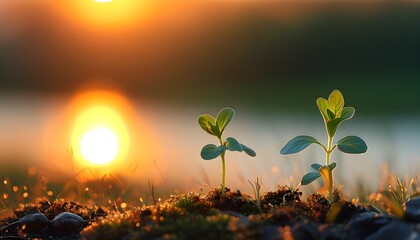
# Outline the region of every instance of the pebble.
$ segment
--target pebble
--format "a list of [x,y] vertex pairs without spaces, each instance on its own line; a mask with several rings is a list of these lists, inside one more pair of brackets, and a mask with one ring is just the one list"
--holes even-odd
[[391,223],[384,226],[365,239],[368,240],[397,240],[395,239],[402,240],[415,240],[410,238],[409,237],[413,231],[413,228],[411,224],[401,221],[394,219]]
[[32,214],[29,214],[23,217],[19,220],[22,231],[29,234],[38,234],[46,230],[49,226],[49,221],[44,214],[40,213],[36,213]]
[[348,233],[348,239],[356,240],[361,239],[365,239],[372,234],[376,232],[383,227],[389,224],[393,221],[392,217],[382,215],[371,212],[361,213],[356,215],[351,219],[347,225]]
[[408,221],[419,223],[420,221],[420,197],[418,197],[412,199],[406,203],[406,210],[404,218]]
[[83,218],[78,215],[68,212],[63,212],[59,214],[51,221],[51,231],[57,236],[62,236],[76,234],[80,233],[84,226],[84,222]]

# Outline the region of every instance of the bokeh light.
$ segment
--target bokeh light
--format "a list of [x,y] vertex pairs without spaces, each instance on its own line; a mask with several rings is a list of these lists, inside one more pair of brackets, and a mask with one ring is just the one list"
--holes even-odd
[[113,160],[116,156],[118,152],[119,146],[118,142],[118,138],[115,133],[111,130],[102,127],[100,128],[94,128],[87,131],[82,137],[80,141],[80,147],[82,155],[88,160],[93,163],[98,164],[104,164],[109,162]]

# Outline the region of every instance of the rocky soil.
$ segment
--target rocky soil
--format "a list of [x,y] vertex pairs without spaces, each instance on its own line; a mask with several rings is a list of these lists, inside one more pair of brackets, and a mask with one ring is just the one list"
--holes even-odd
[[420,240],[420,198],[415,198],[407,202],[404,215],[400,217],[380,213],[368,206],[355,205],[336,196],[335,203],[329,203],[322,195],[314,194],[310,196],[305,200],[301,200],[302,193],[297,190],[292,190],[287,187],[279,187],[277,191],[265,193],[261,199],[261,212],[251,197],[240,192],[227,189],[226,196],[222,198],[220,189],[216,189],[206,194],[187,193],[180,195],[172,196],[167,200],[151,206],[133,207],[128,207],[123,210],[115,206],[87,206],[72,202],[61,200],[57,200],[53,202],[42,201],[32,204],[23,205],[13,211],[13,215],[0,219],[0,239],[283,239],[287,240],[294,239],[328,239],[367,239],[371,240],[400,239]]

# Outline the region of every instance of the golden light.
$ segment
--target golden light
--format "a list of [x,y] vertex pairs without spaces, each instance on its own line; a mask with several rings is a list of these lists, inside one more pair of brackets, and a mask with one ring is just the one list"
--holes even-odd
[[84,25],[89,24],[97,28],[101,27],[110,28],[118,26],[118,28],[125,27],[135,24],[137,20],[142,19],[147,15],[149,15],[151,9],[151,5],[156,5],[156,3],[152,4],[155,1],[125,0],[72,0],[70,1],[56,1],[57,10],[61,11],[66,16],[70,19],[78,21]]
[[124,161],[129,154],[130,143],[134,136],[130,136],[129,132],[135,132],[135,128],[132,123],[133,119],[132,111],[129,103],[123,96],[115,92],[103,90],[85,90],[75,96],[70,107],[70,126],[71,130],[70,135],[70,144],[72,148],[73,158],[84,165],[91,165],[112,166],[113,168]]
[[105,128],[95,128],[86,132],[82,137],[80,141],[80,149],[83,156],[88,160],[93,163],[98,164],[104,164],[109,162],[113,160],[116,156],[118,152],[118,140],[116,134],[112,131]]
[[79,159],[84,159],[94,164],[104,164],[109,163],[113,160],[118,159],[123,159],[126,155],[130,140],[127,128],[119,113],[109,105],[93,105],[84,110],[77,118],[73,128],[72,138],[71,143],[75,157]]
[[[83,169],[90,169],[95,172],[95,176],[111,172],[115,173],[128,174],[137,164],[142,171],[147,172],[153,165],[153,161],[157,156],[157,141],[152,125],[148,122],[147,113],[142,104],[131,101],[114,87],[107,87],[106,90],[95,90],[99,84],[95,82],[85,86],[71,98],[62,113],[48,122],[44,135],[44,143],[47,150],[53,149],[58,156],[53,159],[59,168],[77,173]],[[81,177],[89,178],[93,176],[90,171],[84,171]],[[103,89],[103,82],[99,82]]]

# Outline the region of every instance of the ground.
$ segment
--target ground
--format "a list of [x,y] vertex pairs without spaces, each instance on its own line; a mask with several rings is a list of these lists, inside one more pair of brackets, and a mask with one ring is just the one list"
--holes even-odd
[[88,206],[60,199],[53,202],[42,200],[32,204],[21,205],[13,211],[13,215],[3,218],[0,223],[1,227],[0,239],[287,239],[395,239],[420,239],[420,197],[408,201],[403,217],[399,217],[381,213],[375,207],[356,205],[337,196],[332,204],[321,194],[312,194],[305,200],[301,200],[302,192],[282,186],[275,191],[263,193],[260,203],[239,191],[226,190],[226,196],[222,197],[220,189],[215,189],[206,194],[188,193],[172,196],[167,200],[148,206],[128,206],[122,209],[116,205],[101,206],[93,205]]

